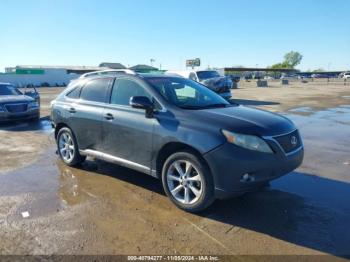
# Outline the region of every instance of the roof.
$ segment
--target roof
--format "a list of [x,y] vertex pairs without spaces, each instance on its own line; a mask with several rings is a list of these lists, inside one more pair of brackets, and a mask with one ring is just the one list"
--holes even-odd
[[[177,76],[171,76],[162,74],[152,73],[153,74],[147,73],[141,73],[137,74],[127,74],[129,77],[150,78],[155,77],[160,78],[164,78],[175,77]],[[113,78],[124,77],[125,75],[125,74],[111,75],[105,74],[107,75],[94,75],[90,77],[86,78],[78,78],[73,81],[87,81],[93,79]]]
[[128,68],[123,65],[124,64],[119,63],[103,62],[98,66],[102,67],[106,67],[112,69],[125,69]]
[[111,69],[107,70],[95,71],[87,73],[86,73],[80,76],[80,78],[84,78],[89,77],[101,75],[107,75],[124,74],[129,74],[133,75],[137,74],[133,71],[129,69]]

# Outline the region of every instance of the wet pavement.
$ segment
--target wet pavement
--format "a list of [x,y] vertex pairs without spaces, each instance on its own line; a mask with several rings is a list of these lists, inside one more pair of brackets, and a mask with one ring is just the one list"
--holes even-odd
[[[23,164],[20,159],[18,167],[2,162],[0,173],[0,254],[234,254],[330,254],[340,256],[350,255],[350,107],[341,98],[338,105],[324,108],[314,107],[310,104],[289,107],[282,113],[294,121],[300,130],[305,146],[305,157],[303,165],[294,172],[270,183],[269,187],[237,198],[216,202],[206,211],[197,215],[186,213],[176,208],[165,196],[160,181],[146,175],[115,165],[89,159],[79,168],[68,168],[57,158],[48,119],[44,119],[38,124],[22,124],[0,127],[0,138],[9,137],[10,132],[23,139],[15,147],[20,158],[30,142],[43,141],[32,160]],[[5,147],[2,143],[0,150],[9,150],[10,144]],[[29,218],[23,218],[22,212],[29,212]],[[262,107],[275,105],[261,103]]]

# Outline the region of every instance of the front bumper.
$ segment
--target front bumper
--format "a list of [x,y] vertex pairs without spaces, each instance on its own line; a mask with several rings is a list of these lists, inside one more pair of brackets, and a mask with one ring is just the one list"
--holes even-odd
[[[277,143],[269,142],[270,145],[274,152],[273,154],[260,152],[249,150],[227,143],[205,154],[204,156],[211,170],[214,180],[216,198],[224,198],[238,195],[255,190],[267,182],[289,173],[302,164],[304,152],[303,145],[291,153],[285,154],[280,148]],[[248,173],[251,179],[247,181],[242,177]]]
[[25,112],[17,113],[4,112],[0,112],[0,122],[18,121],[21,120],[28,120],[36,118],[38,118],[40,114],[38,113],[40,112],[39,108],[33,108],[35,109],[30,109]]

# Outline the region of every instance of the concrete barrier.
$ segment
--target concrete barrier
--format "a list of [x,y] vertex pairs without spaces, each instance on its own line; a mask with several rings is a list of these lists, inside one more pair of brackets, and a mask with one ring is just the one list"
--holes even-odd
[[282,85],[289,85],[289,80],[287,79],[282,79],[281,82]]
[[239,88],[238,87],[238,83],[234,81],[233,80],[232,87],[230,88],[235,89]]
[[268,83],[267,80],[260,80],[260,78],[257,82],[257,87],[268,87]]

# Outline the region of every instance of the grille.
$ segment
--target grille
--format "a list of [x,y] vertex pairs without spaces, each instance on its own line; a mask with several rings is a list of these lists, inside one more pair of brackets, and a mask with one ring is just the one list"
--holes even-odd
[[13,113],[17,113],[26,112],[27,110],[27,104],[9,104],[4,106],[6,107],[6,108],[8,112]]
[[289,153],[298,148],[301,146],[301,139],[297,130],[289,134],[281,136],[277,136],[273,138],[276,140],[286,153]]

